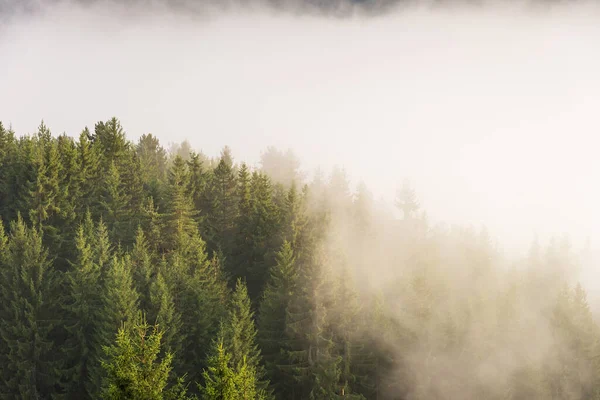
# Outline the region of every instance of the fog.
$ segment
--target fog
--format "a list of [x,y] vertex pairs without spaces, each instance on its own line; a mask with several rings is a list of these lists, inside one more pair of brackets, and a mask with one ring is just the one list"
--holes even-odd
[[406,177],[414,183],[422,205],[432,220],[487,226],[507,251],[527,249],[534,236],[568,233],[578,247],[590,236],[593,241],[600,233],[597,150],[600,54],[600,8],[583,4],[542,8],[537,6],[413,7],[392,10],[375,17],[358,16],[339,18],[317,13],[276,12],[262,7],[231,7],[226,11],[187,13],[168,11],[156,5],[126,9],[102,2],[85,7],[69,3],[54,3],[31,14],[6,15],[0,33],[0,118],[18,133],[34,132],[42,117],[55,133],[74,135],[97,120],[118,116],[132,139],[150,131],[166,143],[188,139],[193,147],[213,156],[228,144],[237,159],[257,163],[261,152],[269,145],[293,149],[308,172],[320,165],[327,169],[336,164],[345,167],[354,184],[363,179],[377,197],[392,202],[398,184]]
[[[548,387],[561,386],[559,398],[583,398],[595,383],[596,363],[580,361],[599,348],[594,335],[555,332],[557,315],[578,318],[564,303],[587,307],[581,292],[561,292],[561,284],[582,281],[596,310],[600,301],[597,269],[600,229],[600,163],[597,158],[600,92],[600,7],[584,4],[543,6],[536,4],[384,7],[353,13],[347,1],[332,9],[299,10],[297,1],[278,9],[247,1],[245,6],[197,8],[194,12],[162,7],[158,2],[124,8],[111,3],[45,3],[35,12],[8,13],[5,6],[0,31],[0,119],[20,134],[35,131],[42,118],[55,134],[78,135],[83,127],[116,115],[132,140],[153,132],[164,144],[188,140],[194,148],[214,157],[228,144],[237,160],[259,166],[261,152],[269,146],[294,150],[309,178],[318,167],[328,171],[335,166],[344,167],[354,188],[362,181],[391,209],[399,185],[408,177],[428,218],[389,221],[372,208],[336,195],[335,190],[322,189],[334,212],[323,263],[340,274],[353,267],[362,303],[353,308],[344,298],[326,311],[333,328],[373,337],[374,342],[396,358],[387,377],[406,398],[549,398],[549,393],[527,397],[519,384],[545,387],[537,373],[561,377],[563,365],[577,376],[556,384],[551,378]],[[315,289],[315,304],[352,279],[331,279],[324,267],[322,293]],[[578,270],[576,257],[589,239],[594,252]],[[551,235],[570,236],[574,251],[561,244],[546,247]],[[573,350],[570,339],[589,338],[595,350]],[[381,293],[385,301],[380,321],[370,307]],[[476,227],[474,231],[436,228],[442,222]],[[366,228],[357,229],[352,214],[365,213]],[[543,245],[523,260],[535,236]],[[479,230],[484,225],[499,245],[495,248]],[[521,396],[503,392],[514,387]]]

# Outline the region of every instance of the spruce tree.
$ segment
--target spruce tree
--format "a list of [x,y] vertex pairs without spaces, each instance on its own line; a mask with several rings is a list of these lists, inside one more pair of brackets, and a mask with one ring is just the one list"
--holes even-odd
[[264,285],[268,277],[269,269],[279,244],[279,238],[277,234],[279,226],[279,216],[278,211],[273,202],[272,195],[272,187],[269,178],[265,175],[254,172],[251,181],[251,215],[250,219],[251,233],[251,248],[246,261],[248,263],[246,275],[248,280],[247,284],[250,297],[253,301],[257,300],[264,289]]
[[263,398],[267,396],[268,381],[264,381],[264,368],[261,363],[261,357],[260,350],[256,341],[256,337],[257,333],[254,322],[254,314],[251,309],[251,303],[247,291],[246,286],[241,279],[238,279],[235,290],[232,295],[231,302],[225,325],[225,344],[228,351],[231,356],[231,362],[236,373],[241,376],[252,371],[252,378],[254,382],[255,388]]
[[[97,342],[99,346],[109,346],[122,323],[133,321],[138,313],[138,294],[133,287],[131,265],[131,260],[129,255],[121,256],[113,255],[108,267],[102,290],[100,316],[96,332],[97,338]],[[101,367],[102,362],[106,359],[99,353],[99,358],[94,366],[90,371],[89,393],[98,394],[100,390],[104,376],[104,371]]]
[[105,122],[99,122],[95,124],[93,139],[94,143],[98,144],[101,156],[101,163],[102,171],[107,172],[113,162],[119,170],[119,174],[123,172],[124,158],[131,145],[127,140],[123,129],[120,122],[117,118],[114,117]]
[[130,215],[129,204],[131,197],[122,181],[119,171],[114,161],[111,161],[103,181],[103,189],[101,193],[100,208],[102,217],[108,228],[111,238],[117,243],[127,239],[129,221]]
[[[78,399],[86,399],[93,398],[95,393],[88,393],[86,389],[90,368],[93,369],[98,361],[101,354],[97,336],[98,324],[101,317],[100,313],[102,304],[98,289],[101,273],[98,265],[95,261],[91,243],[94,239],[90,230],[86,231],[83,225],[78,228],[76,239],[76,260],[71,263],[71,268],[67,273],[69,292],[69,300],[65,307],[65,311],[69,317],[69,321],[66,327],[70,338],[63,350],[70,364],[70,384],[68,388],[69,398]],[[87,219],[91,219],[88,212]]]
[[191,381],[199,381],[201,368],[189,368],[193,365],[202,367],[212,339],[216,335],[219,321],[224,317],[227,293],[227,283],[217,258],[208,261],[204,248],[204,243],[198,236],[194,236],[184,250],[173,253],[169,267],[172,270],[169,277],[171,281],[172,292],[176,294],[175,300],[176,308],[181,311],[182,321],[183,342],[181,351],[183,364],[189,366],[185,372]]
[[140,161],[141,171],[141,179],[148,185],[152,186],[165,180],[167,170],[166,168],[167,162],[165,149],[161,146],[157,137],[151,134],[143,134],[140,138],[136,147],[136,153]]
[[232,250],[235,225],[235,221],[237,217],[236,184],[236,179],[230,150],[226,147],[221,153],[221,157],[216,167],[212,172],[209,182],[209,189],[206,194],[210,197],[205,210],[206,217],[203,224],[203,232],[207,244],[207,248],[210,254],[218,254],[220,250],[224,255],[227,263]]
[[47,252],[42,243],[42,234],[36,227],[27,227],[20,215],[11,225],[11,230],[8,242],[0,234],[0,244],[4,249],[0,271],[2,284],[0,288],[2,323],[0,327],[0,335],[3,344],[1,358],[3,372],[1,390],[5,398],[17,397],[30,399],[56,395],[62,392],[59,384],[62,366],[61,360],[52,340],[54,331],[63,324],[59,310],[60,294],[56,292],[60,287],[60,278],[53,268]]
[[153,278],[156,272],[155,269],[153,256],[150,251],[144,232],[141,227],[138,227],[135,241],[131,253],[133,283],[140,298],[139,308],[145,313],[149,313],[151,309],[150,288]]
[[201,217],[203,212],[208,211],[204,209],[204,202],[205,192],[207,189],[207,173],[204,169],[203,161],[201,159],[199,153],[191,153],[190,159],[187,163],[189,174],[188,187],[188,191],[193,201],[194,208],[198,211],[200,211],[196,219],[199,224],[203,223]]
[[235,373],[230,364],[231,355],[227,352],[224,343],[224,339],[221,335],[215,340],[207,362],[207,368],[203,371],[204,384],[201,388],[202,400],[235,400],[239,398],[237,392],[235,383],[236,379]]
[[0,164],[3,168],[0,168],[0,217],[5,221],[11,221],[17,216],[13,209],[16,202],[18,193],[15,187],[15,179],[17,175],[17,171],[15,170],[18,153],[18,143],[13,132],[9,129],[7,130],[0,120]]
[[167,283],[161,272],[158,272],[151,285],[150,290],[150,315],[153,321],[162,329],[164,336],[164,347],[167,351],[172,353],[177,356],[181,349],[182,338],[185,334],[181,329],[181,317],[175,306],[175,302]]
[[163,400],[171,369],[172,356],[169,352],[160,358],[161,348],[162,332],[157,326],[151,327],[146,321],[145,317],[140,313],[135,319],[123,324],[116,335],[115,343],[104,347],[108,360],[101,362],[106,374],[103,385],[103,399],[116,400]]
[[165,230],[164,237],[170,249],[185,246],[192,236],[197,235],[198,229],[197,225],[194,219],[197,213],[193,207],[193,203],[188,191],[188,180],[189,178],[186,165],[181,157],[176,157],[169,172],[168,187],[168,205],[167,212],[165,216]]
[[237,186],[238,208],[236,224],[235,241],[232,251],[229,270],[231,278],[235,280],[240,277],[247,279],[250,272],[253,254],[253,237],[252,214],[252,208],[250,188],[250,174],[247,166],[244,162],[240,168],[238,173]]
[[87,128],[81,132],[77,145],[77,165],[79,166],[78,183],[81,199],[80,203],[76,205],[77,214],[83,215],[87,211],[91,211],[94,217],[98,217],[100,212],[99,208],[99,197],[102,186],[101,181],[103,173],[100,169],[100,152],[99,145],[94,143],[90,140],[91,134]]
[[257,338],[264,358],[267,374],[279,398],[286,390],[285,372],[280,368],[285,362],[284,352],[288,344],[286,337],[286,310],[295,293],[297,274],[291,243],[285,241],[277,255],[277,264],[271,270],[271,275],[266,287],[260,306]]

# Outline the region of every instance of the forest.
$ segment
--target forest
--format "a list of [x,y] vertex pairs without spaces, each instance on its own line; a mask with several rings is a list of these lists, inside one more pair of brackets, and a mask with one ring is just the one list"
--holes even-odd
[[19,135],[0,123],[0,397],[4,399],[223,399],[398,399],[409,400],[460,399],[600,399],[600,334],[582,285],[572,278],[587,256],[561,237],[546,243],[532,242],[528,256],[514,260],[503,253],[487,230],[431,223],[419,205],[418,190],[407,183],[399,188],[396,204],[400,218],[379,206],[364,183],[352,190],[343,168],[305,178],[295,154],[268,147],[258,167],[236,160],[227,146],[213,159],[184,143],[164,147],[153,134],[144,134],[135,142],[130,140],[116,117],[74,136],[52,134],[43,121],[35,133]]

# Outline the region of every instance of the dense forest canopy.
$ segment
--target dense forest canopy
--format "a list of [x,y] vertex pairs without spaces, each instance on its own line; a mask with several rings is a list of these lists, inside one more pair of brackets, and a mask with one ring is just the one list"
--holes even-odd
[[1,361],[0,392],[3,398],[136,399],[458,399],[600,399],[600,331],[590,309],[584,288],[574,279],[590,249],[574,249],[566,238],[531,244],[528,256],[518,260],[505,258],[486,230],[431,224],[419,202],[418,187],[406,182],[397,191],[396,205],[401,219],[379,208],[364,183],[352,191],[345,170],[338,168],[309,180],[300,174],[296,156],[271,148],[264,152],[261,166],[249,167],[226,147],[213,159],[184,144],[166,149],[154,135],[146,134],[131,142],[119,120],[113,118],[82,130],[78,136],[54,135],[42,121],[36,133],[21,135],[0,124],[0,357]]

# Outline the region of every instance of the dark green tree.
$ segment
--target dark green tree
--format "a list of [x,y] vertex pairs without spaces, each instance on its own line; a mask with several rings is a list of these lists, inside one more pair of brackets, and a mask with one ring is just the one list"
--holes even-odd
[[[83,225],[78,228],[76,239],[76,258],[67,274],[69,293],[69,300],[65,307],[65,311],[69,318],[66,327],[69,334],[69,340],[63,349],[70,365],[70,384],[68,388],[69,398],[78,399],[86,399],[93,398],[95,393],[87,391],[89,371],[96,365],[101,354],[97,336],[98,324],[101,317],[99,314],[102,308],[102,300],[97,286],[100,282],[101,272],[93,254],[92,243],[95,239],[93,235],[93,227],[85,229]],[[87,218],[87,224],[93,225],[89,212]]]
[[0,389],[4,398],[25,398],[29,399],[55,396],[61,393],[60,378],[64,372],[58,349],[54,346],[52,338],[57,328],[63,325],[59,308],[61,297],[57,290],[60,286],[60,276],[53,270],[51,261],[42,243],[42,235],[36,227],[28,227],[20,216],[12,223],[8,243],[4,235],[0,233],[0,248],[2,252],[0,270],[2,284],[0,288],[2,324],[0,324],[2,378]]
[[[131,260],[129,255],[121,256],[113,255],[108,267],[102,290],[101,305],[97,330],[96,331],[97,342],[102,348],[111,344],[116,333],[123,322],[130,322],[134,320],[138,312],[138,302],[139,298],[138,294],[135,290],[132,281]],[[101,390],[103,380],[105,376],[104,371],[101,366],[105,359],[100,353],[99,362],[90,369],[90,377],[89,392],[97,395]]]
[[255,389],[262,397],[266,397],[268,389],[268,381],[264,380],[265,374],[260,352],[256,339],[257,332],[254,321],[254,314],[251,308],[251,303],[247,291],[246,286],[241,279],[238,279],[235,290],[232,295],[231,301],[228,314],[224,328],[225,344],[229,354],[231,355],[231,362],[235,372],[241,377],[252,371],[252,378]]
[[287,388],[285,370],[280,367],[286,363],[285,356],[285,351],[288,345],[288,340],[286,334],[286,310],[294,295],[297,277],[297,273],[291,244],[286,241],[276,256],[277,264],[271,269],[270,278],[268,282],[260,305],[258,326],[259,326],[257,339],[263,354],[267,374],[279,398],[284,395]]

